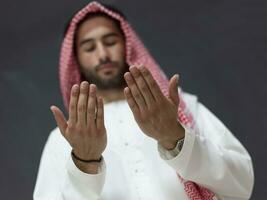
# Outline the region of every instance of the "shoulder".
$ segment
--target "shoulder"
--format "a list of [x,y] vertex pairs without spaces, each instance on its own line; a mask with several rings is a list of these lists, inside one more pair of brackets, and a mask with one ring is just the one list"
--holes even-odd
[[187,108],[192,113],[195,118],[198,117],[198,118],[200,117],[204,119],[208,119],[209,120],[214,119],[219,121],[219,120],[213,113],[213,112],[204,105],[202,104],[204,103],[200,102],[198,96],[195,95],[184,91],[180,88],[179,89],[179,93],[183,101],[184,101]]
[[179,87],[178,89],[180,97],[180,99],[182,99],[186,105],[187,109],[188,109],[193,113],[197,112],[198,107],[200,103],[199,104],[198,97],[199,96],[183,91],[182,88]]
[[185,100],[185,102],[191,103],[195,102],[194,103],[198,101],[198,99],[197,95],[192,94],[185,91],[180,88],[179,89],[178,88],[179,92],[184,100]]

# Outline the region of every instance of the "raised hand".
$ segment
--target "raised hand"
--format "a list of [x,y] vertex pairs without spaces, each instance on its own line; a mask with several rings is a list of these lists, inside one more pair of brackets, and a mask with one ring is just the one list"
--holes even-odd
[[124,93],[127,101],[134,115],[136,121],[143,132],[150,137],[154,138],[156,140],[167,149],[171,149],[175,147],[177,140],[184,137],[184,129],[178,121],[177,118],[177,112],[179,103],[178,88],[178,82],[179,76],[175,75],[170,79],[169,86],[169,97],[165,97],[161,91],[158,85],[147,68],[143,66],[138,67],[136,66],[132,66],[128,69],[131,71],[125,73],[124,77],[126,81],[128,86],[124,89]]
[[96,160],[100,158],[107,145],[107,139],[106,130],[104,124],[104,116],[103,99],[97,96],[97,90],[96,86],[84,81],[80,85],[80,86],[76,84],[72,86],[69,108],[69,118],[66,122],[64,115],[60,109],[55,106],[51,106],[51,109],[54,115],[57,124],[62,134],[72,147],[74,152],[76,156],[85,160]]

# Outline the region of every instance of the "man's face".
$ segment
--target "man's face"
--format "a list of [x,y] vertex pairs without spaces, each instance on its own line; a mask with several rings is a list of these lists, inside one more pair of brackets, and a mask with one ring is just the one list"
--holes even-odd
[[113,21],[105,17],[100,16],[89,19],[81,24],[77,32],[76,39],[76,51],[78,62],[80,66],[81,71],[86,80],[97,85],[101,89],[122,88],[125,84],[123,75],[127,70],[125,59],[125,43],[124,38],[121,32]]

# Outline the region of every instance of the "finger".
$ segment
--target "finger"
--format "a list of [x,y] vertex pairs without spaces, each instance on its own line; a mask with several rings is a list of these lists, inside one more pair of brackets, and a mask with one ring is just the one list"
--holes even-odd
[[78,116],[77,123],[82,126],[86,126],[87,120],[87,107],[88,93],[89,83],[85,81],[83,81],[80,86],[80,90],[78,102],[77,108],[78,112]]
[[88,101],[87,114],[87,122],[88,126],[93,127],[91,128],[95,128],[95,123],[96,111],[95,113],[96,109],[96,95],[97,89],[95,85],[94,84],[90,84],[90,88]]
[[61,132],[63,136],[65,136],[65,132],[67,127],[67,122],[62,111],[57,107],[55,106],[51,106],[50,108],[53,114],[56,121],[58,128],[59,126],[60,132]]
[[96,121],[97,127],[98,129],[103,128],[104,128],[104,109],[103,100],[100,96],[98,99],[97,97],[97,111],[96,116],[97,114],[96,118],[97,122]]
[[138,116],[140,111],[138,106],[134,99],[132,94],[131,93],[130,89],[127,86],[124,90],[124,94],[128,104],[130,108],[135,116]]
[[134,99],[138,106],[140,110],[143,110],[146,106],[146,104],[144,98],[140,92],[130,72],[126,72],[124,75],[124,77],[129,88]]
[[153,97],[151,92],[146,82],[139,69],[135,66],[131,66],[129,69],[137,85],[139,90],[144,98],[146,103],[147,106],[148,104],[148,108],[153,102],[154,104],[154,97]]
[[70,101],[69,106],[69,123],[74,124],[76,123],[77,119],[77,107],[79,92],[79,86],[76,84],[72,86],[71,93]]
[[164,96],[159,86],[148,69],[144,66],[141,66],[140,69],[141,73],[143,76],[153,96],[156,101],[161,100],[163,97]]
[[179,102],[178,89],[179,75],[178,74],[174,75],[170,80],[169,85],[169,96],[173,103],[177,106],[178,106]]

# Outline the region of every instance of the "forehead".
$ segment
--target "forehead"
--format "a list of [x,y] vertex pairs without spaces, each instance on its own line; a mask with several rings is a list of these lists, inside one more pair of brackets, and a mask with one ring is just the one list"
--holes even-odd
[[116,33],[120,35],[121,35],[121,33],[114,21],[106,17],[100,16],[96,16],[98,17],[94,17],[83,22],[80,26],[77,31],[77,39],[80,40],[86,38],[97,38],[102,36],[108,33]]

